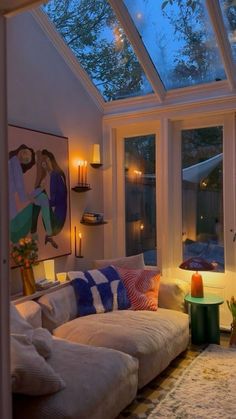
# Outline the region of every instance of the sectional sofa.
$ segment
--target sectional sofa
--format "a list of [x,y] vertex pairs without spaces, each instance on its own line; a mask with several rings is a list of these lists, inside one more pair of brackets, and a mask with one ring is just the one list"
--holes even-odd
[[28,417],[35,419],[55,419],[59,418],[68,419],[114,419],[134,399],[138,389],[144,386],[166,368],[173,359],[186,349],[189,342],[189,319],[184,306],[184,297],[188,291],[189,286],[183,280],[165,280],[162,276],[160,283],[158,301],[158,309],[154,311],[125,309],[93,314],[85,316],[78,316],[78,309],[74,289],[69,282],[62,288],[44,295],[36,301],[30,301],[16,305],[17,311],[13,307],[12,333],[30,336],[31,344],[34,344],[32,336],[42,330],[47,332],[45,341],[50,340],[50,354],[45,361],[62,380],[61,388],[49,394],[39,394],[24,395],[19,387],[14,393],[13,402],[13,418],[20,419]]

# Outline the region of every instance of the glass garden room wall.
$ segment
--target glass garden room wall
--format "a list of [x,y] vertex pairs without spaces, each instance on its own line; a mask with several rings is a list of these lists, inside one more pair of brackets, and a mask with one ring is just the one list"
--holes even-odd
[[[230,279],[236,269],[235,181],[236,159],[235,122],[234,113],[223,115],[182,119],[156,116],[156,122],[150,121],[150,114],[145,122],[133,124],[123,125],[120,118],[118,127],[110,132],[112,139],[114,158],[111,172],[113,177],[113,205],[109,196],[109,184],[105,198],[105,211],[110,212],[112,206],[117,225],[111,234],[113,242],[117,240],[116,255],[146,253],[146,264],[157,265],[166,276],[189,280],[190,275],[178,268],[181,262],[191,256],[201,256],[215,264],[215,271],[204,275],[206,290],[228,299],[236,286]],[[155,139],[155,148],[153,162],[155,169],[151,171],[149,165],[148,176],[144,168],[148,152],[143,145],[149,139]],[[146,177],[152,179],[152,187],[156,194],[155,198],[145,190]],[[224,306],[220,309],[227,318],[227,310]],[[105,249],[105,256],[111,256],[110,249]],[[145,217],[148,217],[149,225],[144,222]],[[138,192],[133,200],[133,190]],[[151,222],[154,214],[156,218],[155,223]],[[107,244],[109,241],[109,232],[107,232]],[[155,253],[155,259],[149,257]],[[140,141],[139,150],[136,144]],[[130,117],[130,123],[135,118]]]

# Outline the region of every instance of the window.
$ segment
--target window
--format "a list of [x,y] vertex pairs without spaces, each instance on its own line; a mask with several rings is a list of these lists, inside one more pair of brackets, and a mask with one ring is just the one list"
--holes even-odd
[[137,254],[143,252],[144,256],[145,264],[150,265],[157,265],[156,244],[156,191],[155,160],[155,134],[125,138],[125,221],[125,230],[126,256]]
[[184,260],[190,257],[199,256],[215,264],[215,270],[220,272],[224,271],[224,246],[223,227],[224,223],[223,204],[223,126],[217,126],[216,127],[202,128],[186,130],[182,130],[182,190],[183,256]]

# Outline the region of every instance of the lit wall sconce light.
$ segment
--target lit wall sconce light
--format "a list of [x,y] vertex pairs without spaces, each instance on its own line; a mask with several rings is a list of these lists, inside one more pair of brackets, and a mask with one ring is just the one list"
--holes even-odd
[[99,144],[95,144],[93,145],[93,149],[92,162],[89,164],[94,168],[98,168],[102,166],[100,154],[100,146]]
[[75,257],[78,258],[83,258],[82,253],[82,235],[79,231],[79,241],[78,245],[79,249],[77,249],[77,230],[75,225],[74,230],[74,236],[75,252]]

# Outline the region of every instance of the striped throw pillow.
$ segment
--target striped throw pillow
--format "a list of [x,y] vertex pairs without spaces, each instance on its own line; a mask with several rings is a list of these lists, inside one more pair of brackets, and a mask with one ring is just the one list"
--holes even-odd
[[126,309],[130,307],[130,304],[125,287],[121,280],[119,274],[113,266],[109,266],[101,269],[96,269],[83,272],[80,272],[79,276],[71,281],[71,285],[73,286],[75,292],[77,303],[78,315],[83,316],[91,314],[108,312],[109,311]]
[[156,311],[158,307],[158,295],[160,283],[160,272],[158,271],[141,269],[131,270],[117,267],[116,269],[119,273],[127,291],[128,297],[131,303],[131,308],[134,310],[143,310]]

